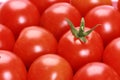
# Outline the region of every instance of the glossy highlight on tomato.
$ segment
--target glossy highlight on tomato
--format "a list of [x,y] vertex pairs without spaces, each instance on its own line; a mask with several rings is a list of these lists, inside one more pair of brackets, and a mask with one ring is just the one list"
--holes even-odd
[[[71,65],[75,73],[79,68],[80,68],[86,64],[90,62],[99,61],[101,61],[102,57],[103,49],[103,43],[102,39],[98,33],[94,31],[92,32],[87,36],[86,35],[87,41],[85,43],[80,40],[79,38],[75,38],[75,36],[70,32],[72,31],[68,31],[67,33],[63,35],[59,42],[58,47],[58,55],[59,55],[65,58]],[[89,28],[85,28],[85,31],[89,30]],[[78,30],[79,30],[78,28],[80,27],[75,28]]]
[[72,79],[73,77],[72,69],[69,63],[63,58],[57,55],[53,54],[47,54],[42,56],[41,56],[34,61],[31,66],[28,72],[28,80],[74,80]]
[[93,9],[89,12],[87,14],[85,17],[86,22],[86,26],[90,27],[90,28],[95,25],[97,24],[101,24],[101,26],[96,28],[95,31],[99,33],[102,38],[104,42],[104,46],[105,46],[114,39],[120,36],[120,21],[119,23],[120,19],[120,13],[115,9],[114,8],[114,7],[106,5],[102,6],[99,6]]
[[92,62],[94,63],[89,63],[80,69],[78,71],[75,75],[73,79],[74,80],[120,80],[120,78],[116,72],[109,66],[103,63],[97,62]]
[[120,37],[119,37],[115,39],[110,42],[106,47],[104,51],[103,57],[103,61],[106,65],[107,64],[115,70],[119,75],[120,77],[120,56],[119,58],[120,54]]
[[58,3],[54,4],[45,10],[46,11],[42,14],[41,19],[41,24],[44,28],[48,30],[52,33],[53,33],[57,40],[59,41],[60,37],[67,31],[70,29],[68,24],[66,20],[66,18],[70,19],[73,23],[75,26],[79,26],[79,21],[80,23],[81,16],[77,9],[73,6],[71,4],[64,2],[60,2],[62,3]]
[[28,1],[26,0],[10,0],[5,3],[4,4],[1,8],[0,11],[0,23],[7,26],[9,28],[10,28],[15,35],[16,39],[22,29],[29,26],[35,25],[39,25],[40,17],[40,16],[39,12],[35,6]]
[[53,35],[51,35],[53,34],[44,29],[38,26],[30,26],[22,30],[15,44],[14,49],[15,50],[13,50],[15,54],[19,56],[23,61],[28,69],[29,67],[34,60],[38,57],[44,54],[52,53],[56,53],[57,46],[57,42]]
[[9,51],[4,50],[0,50],[0,80],[27,80],[27,72],[25,66],[20,58],[15,55],[13,55],[15,54]]

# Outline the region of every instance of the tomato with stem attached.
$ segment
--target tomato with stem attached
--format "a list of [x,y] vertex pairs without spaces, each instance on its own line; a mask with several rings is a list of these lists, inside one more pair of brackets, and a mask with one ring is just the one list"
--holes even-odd
[[90,62],[97,61],[101,61],[102,57],[103,49],[103,43],[102,39],[98,33],[94,31],[93,30],[98,26],[100,25],[97,25],[91,29],[87,28],[86,27],[84,31],[85,23],[84,25],[84,20],[82,17],[80,28],[80,30],[78,26],[78,28],[74,28],[74,25],[68,20],[67,20],[71,27],[71,31],[69,31],[63,35],[58,44],[58,55],[59,55],[65,58],[71,65],[75,73],[79,68],[80,68],[86,64]]

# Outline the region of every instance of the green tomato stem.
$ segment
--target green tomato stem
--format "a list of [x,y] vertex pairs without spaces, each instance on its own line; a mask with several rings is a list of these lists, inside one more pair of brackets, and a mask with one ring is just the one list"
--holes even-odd
[[76,29],[72,22],[68,19],[66,19],[66,20],[70,27],[72,33],[75,37],[76,38],[80,39],[81,41],[85,43],[87,41],[86,36],[87,36],[95,29],[102,24],[97,24],[97,25],[93,27],[89,30],[85,32],[84,30],[85,26],[85,21],[83,17],[81,20],[81,21],[79,30]]

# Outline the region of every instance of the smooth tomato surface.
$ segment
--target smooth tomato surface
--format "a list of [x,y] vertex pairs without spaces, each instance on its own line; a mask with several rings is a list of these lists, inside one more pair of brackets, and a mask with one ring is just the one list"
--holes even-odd
[[22,30],[19,37],[18,38],[15,44],[14,49],[15,54],[19,56],[23,61],[26,65],[27,68],[29,68],[30,64],[38,57],[41,55],[49,53],[56,53],[57,43],[56,39],[54,37],[51,33],[44,29],[40,27],[34,26],[30,26],[32,27],[28,27]]
[[73,23],[75,26],[79,26],[79,21],[80,23],[81,16],[77,9],[70,4],[68,3],[63,2],[61,3],[57,3],[53,5],[46,9],[41,18],[41,25],[48,30],[53,33],[57,40],[59,40],[62,35],[68,30],[70,29],[68,24],[66,20],[66,18],[70,19]]
[[118,5],[117,6],[120,13],[120,0],[118,0]]
[[[58,55],[62,56],[63,57],[68,60],[68,61],[71,65],[75,73],[79,68],[80,68],[86,64],[90,62],[97,61],[101,61],[103,50],[103,42],[100,36],[97,32],[94,31],[87,36],[87,42],[83,43],[85,42],[81,42],[81,40],[75,38],[71,32],[72,31],[68,31],[67,33],[63,35],[63,36],[60,40],[60,41],[58,45]],[[90,30],[87,28],[85,28],[85,31]]]
[[72,69],[70,65],[66,60],[61,57],[57,55],[51,54],[46,54],[48,55],[44,55],[40,57],[32,63],[32,64],[29,70],[28,75],[28,80],[72,80],[73,76]]
[[70,3],[77,8],[82,15],[83,16],[84,16],[93,8],[97,6],[104,5],[112,5],[112,1],[110,0],[70,0]]
[[43,13],[45,9],[46,9],[50,6],[56,3],[63,2],[70,2],[70,0],[28,0],[30,1],[37,7],[41,15]]
[[86,24],[86,26],[91,27],[97,24],[101,24],[101,26],[96,28],[95,30],[100,34],[103,39],[105,47],[111,40],[113,40],[115,38],[120,36],[120,21],[119,23],[120,19],[120,13],[115,9],[111,6],[103,5],[105,6],[100,6],[93,9],[85,16]]
[[8,1],[1,7],[0,12],[0,23],[1,23],[9,27],[16,36],[18,36],[21,30],[26,27],[28,26],[35,25],[39,25],[39,22],[40,16],[39,12],[35,6],[28,1],[26,0],[10,0]]
[[0,80],[26,80],[27,74],[26,68],[25,67],[23,63],[20,58],[19,58],[15,55],[14,54],[14,53],[8,51],[2,50],[0,50]]
[[74,80],[120,80],[120,78],[117,74],[112,68],[107,65],[103,63],[93,62],[95,63],[89,63],[80,69],[75,75],[73,79]]
[[0,25],[0,49],[5,50],[11,50],[12,52],[15,41],[14,35],[10,29],[5,26],[1,24]]
[[107,64],[113,68],[115,71],[116,69],[116,71],[120,76],[120,56],[119,58],[120,54],[120,38],[117,38],[115,39],[109,43],[107,47],[105,49],[103,56],[103,62]]

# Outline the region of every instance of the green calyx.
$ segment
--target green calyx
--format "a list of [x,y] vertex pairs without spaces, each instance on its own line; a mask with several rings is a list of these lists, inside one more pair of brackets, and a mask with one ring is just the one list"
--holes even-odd
[[79,30],[76,29],[72,22],[68,19],[65,20],[68,22],[68,23],[70,27],[72,33],[75,37],[79,39],[83,42],[85,43],[87,41],[86,36],[88,36],[94,29],[100,25],[101,24],[98,24],[89,30],[85,32],[84,30],[85,26],[85,21],[83,17],[81,20],[81,21]]

